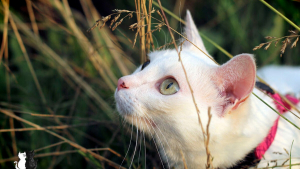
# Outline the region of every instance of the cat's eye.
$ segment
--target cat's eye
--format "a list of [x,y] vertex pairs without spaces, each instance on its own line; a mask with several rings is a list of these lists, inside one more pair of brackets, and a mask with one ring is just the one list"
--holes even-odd
[[150,60],[147,60],[142,66],[141,70],[142,70],[147,66],[150,64]]
[[160,93],[164,95],[171,95],[177,93],[179,90],[180,89],[178,84],[176,80],[172,78],[167,78],[169,79],[166,79],[161,83],[160,88]]

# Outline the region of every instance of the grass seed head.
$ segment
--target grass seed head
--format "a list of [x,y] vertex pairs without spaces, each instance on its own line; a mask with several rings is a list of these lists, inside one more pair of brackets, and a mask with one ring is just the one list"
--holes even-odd
[[153,8],[151,12],[152,13],[156,12],[155,11],[155,8]]
[[275,44],[275,48],[276,47],[279,41],[280,40],[276,40]]
[[139,31],[137,29],[135,36],[133,44],[133,48],[134,47],[136,43],[137,37]]
[[275,38],[277,37],[267,36],[264,38],[269,40]]
[[289,30],[289,32],[296,35],[297,33],[295,31],[291,30]]
[[111,17],[111,15],[109,15],[105,17],[101,17],[103,18],[101,19],[104,23],[108,21]]
[[288,43],[284,42],[280,50],[280,54],[281,52],[280,57],[282,57],[282,56],[285,52],[286,46],[287,48],[287,44]]
[[109,25],[110,29],[114,23],[118,20],[121,14],[117,14],[119,15],[115,16],[111,22],[110,27]]
[[133,29],[137,28],[137,23],[135,23],[131,25],[130,24],[129,29],[133,30]]
[[100,30],[105,26],[105,22],[99,27],[99,31]]
[[122,12],[128,13],[132,11],[121,9],[115,9],[111,11],[121,13],[124,13]]
[[282,44],[280,51],[280,58],[284,54],[287,47],[292,41],[293,38],[296,38],[296,40],[292,42],[291,48],[297,47],[296,46],[299,39],[300,35],[297,34],[298,32],[291,30],[288,31],[293,35],[291,35],[278,38],[270,36],[266,36],[265,39],[269,40],[269,42],[262,43],[259,45],[254,47],[253,49],[254,51],[261,48],[265,45],[266,45],[264,49],[267,50],[274,41],[275,46],[275,48],[280,40]]
[[113,32],[122,22],[123,20],[123,18],[118,22],[116,22],[116,23],[112,29]]
[[156,27],[156,30],[159,30],[160,33],[161,28],[164,24],[165,23],[160,23],[154,27]]
[[130,14],[128,15],[130,20],[132,17],[133,19],[133,12],[130,12],[132,13],[128,13]]
[[299,39],[299,37],[297,37],[295,41],[293,43],[291,47],[292,48],[296,47],[297,43]]
[[156,10],[157,12],[160,16],[163,22],[164,22],[164,19],[159,10]]
[[267,44],[264,49],[265,50],[267,50],[270,46],[272,42],[271,42],[267,43]]
[[253,51],[254,51],[263,47],[266,43],[261,43],[261,44],[257,46],[254,48],[253,47]]

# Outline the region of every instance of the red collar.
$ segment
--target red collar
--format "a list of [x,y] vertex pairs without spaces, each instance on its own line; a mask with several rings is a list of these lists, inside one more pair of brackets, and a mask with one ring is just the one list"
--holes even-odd
[[[279,116],[274,123],[274,124],[271,128],[268,135],[265,138],[256,148],[254,153],[257,159],[262,159],[263,156],[268,149],[271,145],[274,140],[275,136],[277,131],[278,123],[280,116]],[[276,93],[276,94],[269,93],[269,94],[272,98],[276,100],[274,102],[278,111],[282,114],[286,112],[291,109],[291,106],[283,100],[282,99],[279,94]],[[300,102],[298,99],[290,95],[286,95],[286,98],[294,104],[296,104]],[[285,109],[281,104],[285,106],[288,110]]]

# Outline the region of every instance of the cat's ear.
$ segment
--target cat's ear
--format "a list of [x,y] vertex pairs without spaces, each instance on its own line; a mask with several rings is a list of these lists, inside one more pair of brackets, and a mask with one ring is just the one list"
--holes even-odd
[[200,36],[197,28],[194,22],[189,10],[187,10],[186,18],[185,23],[186,21],[185,33],[186,35],[188,40],[192,42],[193,44],[187,41],[184,42],[183,47],[188,48],[190,49],[188,50],[193,50],[197,52],[202,52],[193,45],[195,45],[199,48],[204,52],[208,54],[208,53],[205,48],[204,44]]
[[216,69],[212,78],[220,93],[220,94],[224,99],[220,106],[224,109],[220,113],[223,117],[227,113],[239,107],[248,97],[251,93],[255,85],[256,75],[256,67],[255,63],[254,58],[251,54],[241,54],[236,56],[226,63]]

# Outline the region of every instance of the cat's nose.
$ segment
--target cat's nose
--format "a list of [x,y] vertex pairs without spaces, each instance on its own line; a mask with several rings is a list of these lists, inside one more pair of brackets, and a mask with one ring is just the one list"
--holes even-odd
[[121,77],[118,81],[117,91],[118,89],[118,91],[122,89],[127,89],[130,87],[126,86],[125,82]]

